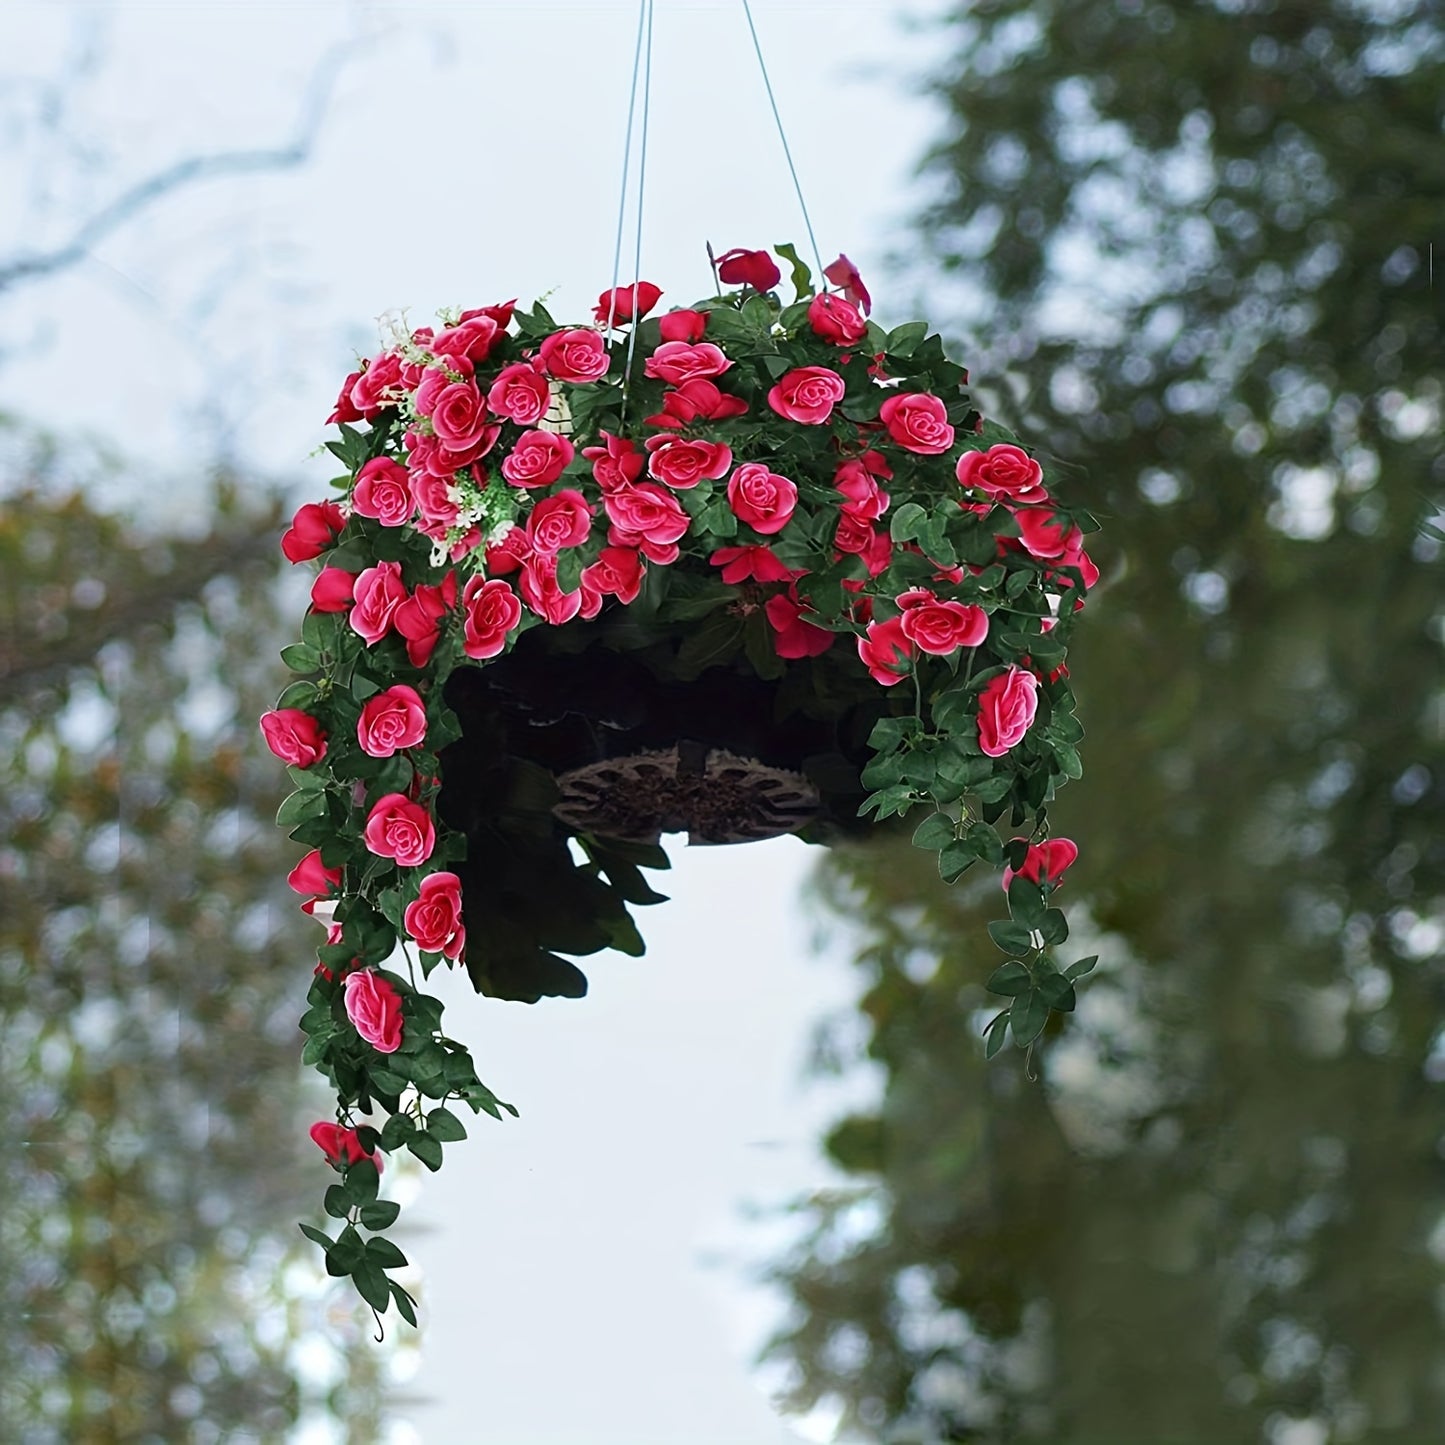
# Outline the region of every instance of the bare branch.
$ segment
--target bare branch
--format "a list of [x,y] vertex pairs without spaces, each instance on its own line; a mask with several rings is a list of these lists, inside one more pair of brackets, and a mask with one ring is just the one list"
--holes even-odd
[[305,89],[293,137],[282,146],[191,156],[176,162],[127,189],[83,222],[68,241],[53,250],[22,255],[0,265],[0,293],[59,272],[84,260],[95,246],[172,192],[201,181],[245,174],[291,170],[309,161],[335,85],[350,54],[358,48],[358,42],[347,41],[331,48],[317,65]]

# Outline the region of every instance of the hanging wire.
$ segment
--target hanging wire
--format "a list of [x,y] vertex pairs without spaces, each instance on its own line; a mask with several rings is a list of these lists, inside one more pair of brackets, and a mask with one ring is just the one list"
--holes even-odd
[[[639,0],[638,21],[627,118],[614,252],[614,261],[607,316],[607,330],[611,331],[616,313],[616,300],[623,241],[627,192],[639,74],[645,29],[648,36],[649,68],[650,75],[650,60],[651,0]],[[639,242],[640,246],[640,216],[639,212]]]
[[[640,150],[638,172],[634,259],[634,280],[632,288],[632,320],[626,355],[620,419],[625,416],[628,391],[626,381],[630,380],[639,321],[637,312],[641,270],[643,215],[650,108],[650,87],[653,28],[653,0],[644,0],[646,15],[646,47],[643,71],[643,99]],[[616,279],[614,275],[613,298],[615,303]]]
[[823,268],[821,256],[799,178],[784,129],[748,0],[742,0],[744,11],[763,79],[766,91],[805,224],[808,237],[817,265],[821,285]]

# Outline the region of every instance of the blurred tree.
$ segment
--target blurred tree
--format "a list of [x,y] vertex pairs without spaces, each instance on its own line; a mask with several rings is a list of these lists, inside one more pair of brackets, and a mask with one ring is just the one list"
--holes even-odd
[[281,1440],[307,1409],[333,1404],[353,1445],[383,1438],[382,1375],[385,1364],[351,1310],[327,1314],[328,1291],[295,1227],[326,1167],[305,1135],[296,1017],[306,985],[305,934],[283,877],[295,854],[272,824],[278,778],[254,722],[278,686],[277,515],[222,494],[206,529],[185,537],[144,532],[91,509],[95,478],[74,475],[63,454],[8,436],[0,519],[0,1086],[18,1143],[0,1199],[0,1435],[6,1442]]
[[1436,0],[1070,0],[970,0],[946,31],[957,60],[939,84],[951,130],[928,164],[941,192],[922,229],[936,316],[955,297],[978,379],[998,379],[989,411],[1039,438],[1089,478],[1069,491],[1106,518],[1098,555],[1107,570],[1074,653],[1088,773],[1058,804],[1054,823],[1084,850],[1071,878],[1078,952],[1104,955],[1074,1026],[1049,1045],[1039,1086],[1006,1057],[985,1069],[977,1039],[993,964],[972,941],[1002,902],[985,886],[945,889],[890,852],[834,854],[823,891],[861,943],[863,1045],[887,1079],[878,1113],[841,1122],[827,1146],[860,1186],[799,1206],[808,1235],[778,1272],[797,1309],[772,1351],[791,1366],[794,1409],[830,1400],[863,1439],[1091,1442],[1421,1442],[1445,1419],[1439,1291],[1445,1251],[1441,1151],[1445,978],[1445,589],[1430,520],[1443,514],[1441,292],[1434,287],[1430,228],[1445,214],[1445,11]]

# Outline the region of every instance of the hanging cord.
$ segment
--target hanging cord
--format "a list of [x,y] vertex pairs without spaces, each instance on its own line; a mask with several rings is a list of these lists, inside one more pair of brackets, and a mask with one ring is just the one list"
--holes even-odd
[[[611,332],[616,312],[616,298],[623,242],[627,192],[638,84],[645,27],[649,37],[649,75],[650,71],[650,0],[639,0],[638,21],[627,118],[614,252],[614,261],[606,327]],[[634,282],[634,310],[636,287]]]
[[744,10],[772,112],[803,217],[808,237],[818,268],[819,284],[825,284],[821,254],[816,239],[801,185],[781,119],[751,11],[749,0],[742,0]]
[[[650,106],[650,86],[652,51],[653,0],[644,0],[646,11],[646,55],[643,73],[643,101],[640,150],[638,172],[634,259],[634,280],[632,290],[632,322],[629,334],[624,373],[624,388],[621,402],[620,419],[625,418],[628,390],[632,370],[639,320],[637,312],[641,269],[643,216]],[[614,302],[616,280],[614,276]]]

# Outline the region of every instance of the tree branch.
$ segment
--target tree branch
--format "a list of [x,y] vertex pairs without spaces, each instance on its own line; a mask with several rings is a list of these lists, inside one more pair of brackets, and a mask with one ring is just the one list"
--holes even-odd
[[84,260],[93,248],[167,195],[201,181],[244,174],[295,169],[309,161],[335,85],[347,58],[359,43],[349,40],[331,48],[317,65],[305,89],[292,140],[273,148],[249,149],[187,157],[164,168],[126,190],[81,223],[69,240],[54,249],[20,256],[0,264],[0,293],[61,271]]

